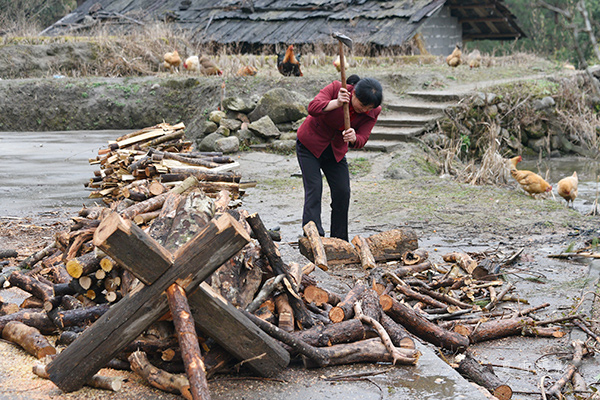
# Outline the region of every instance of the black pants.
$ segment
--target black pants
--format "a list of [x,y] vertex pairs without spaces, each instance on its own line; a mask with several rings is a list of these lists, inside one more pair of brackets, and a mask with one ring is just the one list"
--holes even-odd
[[321,220],[321,203],[323,186],[321,173],[321,169],[327,180],[331,194],[331,223],[330,236],[348,241],[348,213],[350,201],[350,182],[348,165],[345,157],[338,163],[335,158],[330,144],[318,159],[303,145],[297,140],[296,145],[296,152],[303,179],[304,191],[304,204],[302,222],[302,227],[311,221],[315,223],[320,235],[325,236]]

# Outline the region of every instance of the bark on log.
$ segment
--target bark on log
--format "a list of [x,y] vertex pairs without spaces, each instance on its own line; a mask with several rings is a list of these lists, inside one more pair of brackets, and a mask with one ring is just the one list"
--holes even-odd
[[[95,374],[91,379],[86,382],[86,385],[94,388],[108,390],[116,392],[121,390],[122,386],[123,378],[117,377],[111,377],[99,375]],[[35,364],[32,369],[34,374],[40,377],[45,379],[49,379],[49,376],[46,370],[46,365]]]
[[46,357],[48,355],[56,354],[56,350],[40,332],[40,331],[21,322],[17,321],[12,321],[7,324],[2,331],[2,336],[3,338],[20,346],[28,353],[39,359]]
[[406,266],[402,266],[393,270],[393,273],[400,278],[420,272],[426,271],[430,269],[432,264],[429,260],[427,260],[421,263],[408,265]]
[[361,283],[357,283],[354,288],[349,291],[346,295],[343,301],[339,303],[329,311],[329,317],[333,323],[338,323],[344,320],[346,320],[352,317],[354,313],[353,308],[355,302],[359,299],[362,294],[367,288],[367,286]]
[[12,321],[20,321],[27,325],[35,328],[45,335],[50,335],[56,332],[57,328],[43,310],[44,309],[24,309],[20,311],[0,317],[0,330],[3,330],[8,323]]
[[503,383],[493,371],[491,367],[482,365],[467,351],[464,355],[458,356],[460,357],[465,356],[458,364],[457,371],[471,380],[489,390],[494,396],[500,400],[507,400],[512,398],[512,389],[507,385]]
[[404,326],[396,322],[390,317],[387,314],[383,313],[380,320],[381,323],[390,336],[391,339],[395,346],[403,348],[415,349],[415,345],[414,340],[411,338],[409,333]]
[[303,230],[308,240],[311,247],[314,258],[314,264],[320,268],[324,271],[328,271],[327,259],[324,247],[319,234],[318,230],[314,221],[310,221],[310,222],[303,226]]
[[448,331],[420,316],[416,312],[406,305],[397,301],[392,299],[392,308],[384,310],[393,320],[402,325],[410,332],[416,336],[439,347],[453,351],[464,351],[469,345],[469,338],[455,332]]
[[82,326],[87,325],[96,321],[109,310],[109,304],[96,305],[98,306],[73,309],[71,310],[63,310],[56,308],[48,312],[48,316],[56,327],[62,330],[69,327]]
[[144,378],[150,385],[164,391],[180,394],[188,400],[192,400],[193,398],[190,389],[190,385],[188,379],[182,375],[174,375],[157,368],[150,363],[145,353],[140,351],[136,351],[130,355],[128,359],[130,363],[132,371],[136,372],[140,376]]
[[574,351],[572,360],[569,366],[561,377],[561,378],[556,381],[552,387],[548,389],[547,394],[558,398],[562,398],[561,392],[566,383],[569,382],[575,371],[581,366],[583,357],[583,344],[580,340],[575,340],[572,344]]
[[195,330],[194,321],[187,300],[184,289],[175,282],[167,289],[166,293],[177,334],[186,371],[190,386],[190,391],[194,400],[208,400],[210,397],[205,369],[202,359],[197,335]]
[[41,300],[44,301],[54,297],[53,287],[42,283],[38,280],[32,277],[26,275],[18,271],[14,271],[9,277],[9,281],[11,285],[19,288],[30,293]]
[[549,334],[553,337],[559,338],[564,336],[564,332],[554,328],[546,329],[535,326],[535,322],[532,318],[526,317],[524,318],[513,318],[484,322],[473,327],[466,325],[458,325],[454,327],[454,331],[468,336],[471,343],[493,340],[505,337],[521,335],[530,336],[536,336],[541,335],[546,336]]
[[16,250],[12,249],[0,249],[0,259],[11,258],[15,258],[18,256],[18,252]]
[[[360,363],[368,363],[393,362],[393,358],[379,338],[374,338],[346,344],[340,344],[329,347],[318,348],[322,355],[327,361],[327,365],[342,365]],[[399,364],[413,365],[418,361],[417,353],[419,353],[417,350],[413,350],[414,354],[414,358],[409,358],[409,362]],[[310,360],[304,359],[305,368],[313,368],[321,366],[316,364]]]
[[32,268],[35,264],[41,260],[54,252],[57,247],[56,241],[52,241],[54,242],[50,244],[43,249],[35,253],[28,257],[24,260],[18,265],[18,269],[25,269]]
[[[321,237],[321,241],[325,250],[325,255],[329,266],[345,264],[360,264],[360,258],[354,246],[350,243],[344,240],[337,238]],[[308,238],[303,237],[298,240],[300,253],[314,263],[315,261],[315,256],[313,252]]]
[[308,344],[317,347],[324,347],[336,344],[353,342],[365,339],[365,330],[363,324],[357,319],[349,319],[349,320],[341,322],[337,324],[321,325],[314,326],[313,328],[294,332],[293,335]]
[[376,267],[376,262],[374,257],[369,247],[367,240],[361,236],[357,235],[352,239],[351,243],[357,248],[357,252],[361,261],[361,264],[364,270],[369,270]]

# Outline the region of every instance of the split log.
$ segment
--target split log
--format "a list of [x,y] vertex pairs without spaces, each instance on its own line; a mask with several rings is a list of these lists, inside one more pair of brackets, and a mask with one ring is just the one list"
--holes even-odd
[[16,313],[19,312],[20,308],[17,304],[11,303],[1,303],[0,306],[0,317],[3,316]]
[[439,347],[453,351],[464,351],[469,345],[469,338],[456,332],[448,331],[427,320],[419,315],[407,305],[392,299],[392,305],[390,309],[383,308],[386,313],[396,322],[402,325],[410,332],[416,336]]
[[277,310],[278,320],[278,326],[285,331],[289,332],[293,332],[295,324],[294,319],[293,311],[289,303],[288,299],[288,295],[285,293],[281,293],[274,298],[275,305]]
[[18,271],[14,271],[9,277],[8,279],[11,285],[19,288],[30,293],[41,300],[45,301],[50,298],[54,297],[53,287],[42,283],[38,280],[30,276],[24,274]]
[[192,400],[193,398],[190,389],[190,385],[188,379],[183,375],[174,375],[157,368],[150,363],[145,353],[140,351],[136,351],[130,355],[128,359],[132,370],[142,377],[152,386],[167,392],[180,394],[188,400]]
[[532,318],[527,317],[525,318],[513,318],[489,321],[478,324],[474,327],[467,325],[456,325],[453,330],[463,335],[468,336],[471,343],[475,343],[497,339],[505,337],[522,335],[527,336],[549,336],[557,338],[563,337],[565,333],[557,328],[546,328],[538,327]]
[[184,289],[175,282],[166,291],[168,301],[180,346],[186,371],[190,386],[190,391],[194,400],[202,399],[209,400],[210,396],[204,365],[202,359],[197,335],[195,330],[194,321],[187,300]]
[[424,262],[428,259],[428,252],[424,249],[417,249],[413,251],[406,251],[402,256],[402,261],[405,266],[411,265],[420,264]]
[[[86,382],[86,385],[94,388],[108,390],[117,392],[121,390],[122,386],[123,378],[117,377],[111,377],[99,375],[96,374],[90,379]],[[33,373],[38,376],[45,379],[49,379],[48,371],[47,373],[46,366],[41,364],[37,364],[33,366]]]
[[493,396],[500,400],[507,400],[512,398],[512,389],[501,381],[490,366],[481,365],[469,352],[467,352],[456,357],[458,359],[462,358],[458,364],[457,371],[471,380],[489,390]]
[[44,302],[44,301],[34,296],[30,296],[26,298],[25,298],[22,303],[21,302],[20,308],[43,308]]
[[418,236],[414,230],[406,228],[401,229],[395,229],[379,233],[372,235],[366,239],[370,249],[377,262],[382,262],[394,260],[400,260],[406,251],[415,250],[418,248]]
[[341,322],[350,318],[354,315],[353,307],[355,302],[360,298],[362,294],[367,288],[367,286],[361,283],[357,283],[346,295],[343,301],[339,303],[334,307],[330,310],[329,315],[330,319],[333,323],[337,323]]
[[70,239],[67,248],[63,254],[63,261],[67,262],[65,261],[75,258],[80,252],[85,243],[89,241],[93,236],[94,232],[97,228],[90,228],[70,233]]
[[483,267],[478,265],[479,264],[468,255],[468,254],[460,252],[453,252],[442,256],[443,260],[447,262],[455,262],[459,267],[472,276],[477,279],[483,279],[489,275],[489,271]]
[[377,267],[376,262],[374,257],[369,247],[367,240],[361,236],[357,235],[350,241],[357,249],[361,262],[362,266],[364,270],[368,270]]
[[324,271],[328,271],[327,259],[324,247],[322,242],[318,230],[314,221],[310,221],[310,222],[303,226],[303,230],[306,236],[311,247],[314,258],[313,263]]

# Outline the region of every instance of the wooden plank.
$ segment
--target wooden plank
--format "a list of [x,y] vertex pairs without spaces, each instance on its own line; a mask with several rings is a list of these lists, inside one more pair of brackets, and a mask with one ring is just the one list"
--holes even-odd
[[288,365],[290,360],[289,353],[275,340],[260,329],[242,313],[218,294],[207,283],[202,283],[199,289],[190,295],[188,299],[196,326],[215,340],[231,354],[241,361],[246,360],[249,367],[261,375],[267,377],[275,375]]
[[117,142],[118,146],[121,148],[140,142],[146,141],[164,135],[166,132],[162,129],[157,129],[150,131],[143,134],[139,135]]
[[168,305],[165,290],[175,281],[189,293],[226,261],[242,249],[251,239],[241,224],[226,213],[218,218],[214,219],[188,243],[177,251],[173,266],[151,285],[137,287],[116,304],[93,325],[82,333],[80,337],[60,353],[48,366],[49,378],[63,391],[70,392],[80,389],[94,374],[168,310]]

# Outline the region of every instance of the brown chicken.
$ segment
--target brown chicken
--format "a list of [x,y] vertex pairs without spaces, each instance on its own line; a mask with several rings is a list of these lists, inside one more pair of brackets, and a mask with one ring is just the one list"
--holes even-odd
[[456,44],[455,48],[453,51],[446,59],[447,64],[452,67],[456,67],[461,64],[461,59],[462,53],[461,48],[459,44]]
[[289,45],[285,53],[286,54],[279,53],[277,57],[277,67],[280,73],[285,76],[303,76],[303,75],[300,69],[300,63],[299,61],[301,56],[299,55],[296,57],[293,50],[293,45]]
[[512,176],[529,195],[535,198],[536,194],[551,192],[552,186],[549,184],[540,176],[531,171],[523,170],[518,170],[516,165],[523,160],[521,156],[516,156],[510,160],[510,171]]
[[248,65],[244,66],[243,66],[238,69],[237,74],[239,76],[253,76],[257,74],[257,70],[255,67]]
[[181,65],[182,61],[177,50],[172,51],[174,52],[168,52],[164,54],[163,59],[163,66],[167,69],[171,71],[176,70],[174,71],[178,71],[179,66]]
[[572,176],[563,178],[558,182],[557,186],[558,194],[566,200],[568,207],[570,202],[572,207],[574,202],[574,201],[578,194],[578,179],[576,171],[575,171]]
[[211,60],[207,57],[205,56],[201,56],[199,60],[200,64],[200,72],[204,75],[223,75],[223,73],[221,69]]

